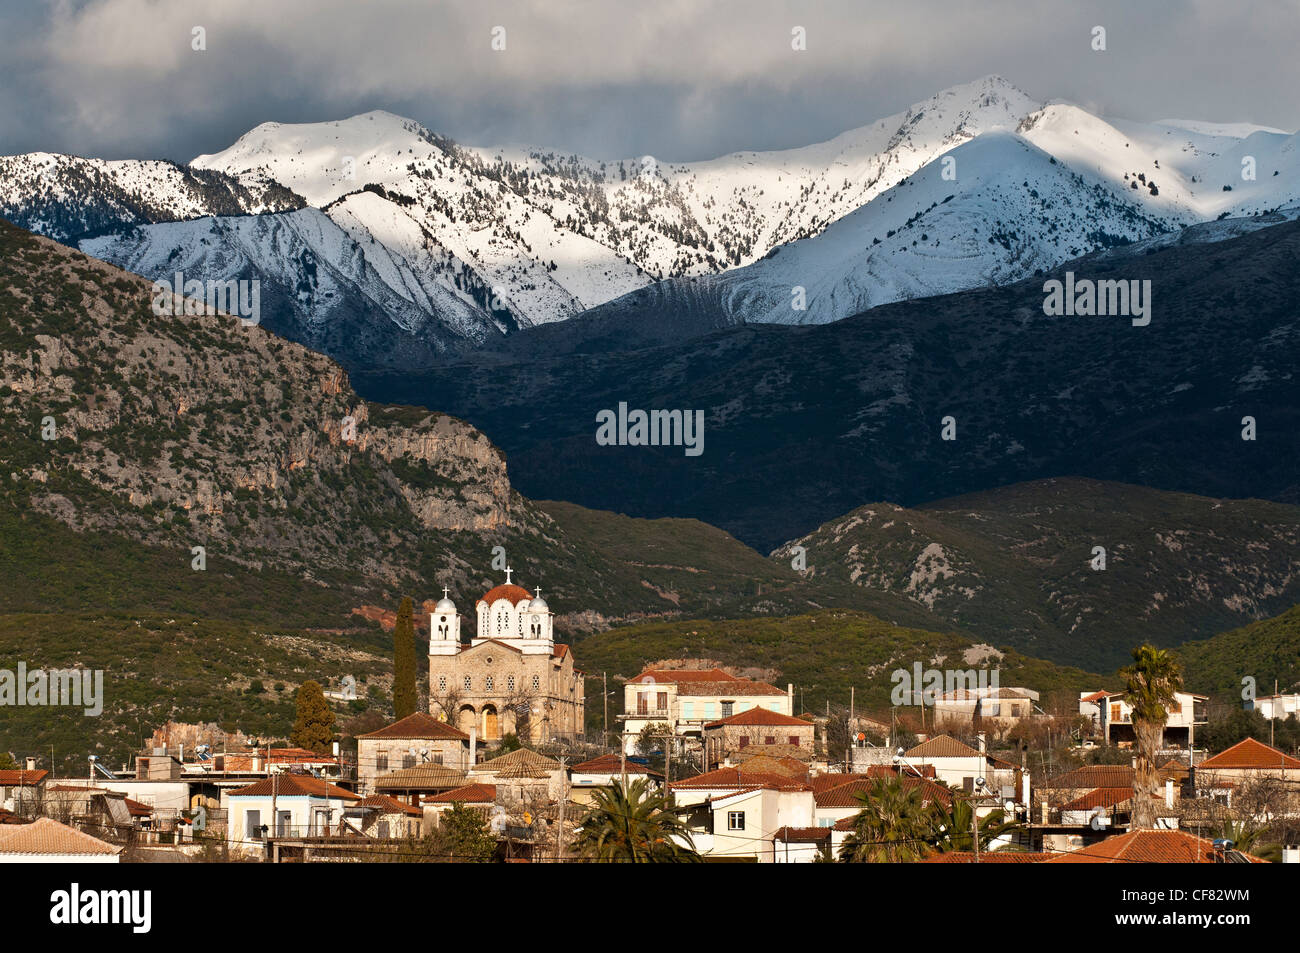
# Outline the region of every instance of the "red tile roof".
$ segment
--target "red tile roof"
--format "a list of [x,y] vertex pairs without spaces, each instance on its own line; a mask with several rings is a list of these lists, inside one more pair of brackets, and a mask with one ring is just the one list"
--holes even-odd
[[676,683],[742,681],[742,679],[715,668],[716,669],[698,670],[648,669],[633,678],[630,683]]
[[499,599],[505,599],[515,606],[522,601],[530,601],[533,597],[533,593],[515,584],[501,584],[491,589],[480,598],[477,602],[491,605]]
[[[810,780],[814,792],[820,792],[853,781],[880,778],[890,778],[900,773],[900,768],[905,775],[915,777],[910,767],[904,768],[892,765],[871,765],[863,772],[836,774],[829,773],[814,775]],[[931,779],[935,777],[935,769],[933,765],[918,765],[917,767],[922,775]]]
[[724,719],[708,723],[703,727],[710,728],[725,726],[776,726],[799,727],[815,727],[813,723],[809,722],[760,707],[756,707]]
[[30,824],[6,825],[0,829],[0,855],[14,854],[19,855],[114,855],[120,853],[121,849],[49,818],[39,818]]
[[789,843],[819,843],[830,839],[832,831],[831,827],[790,827],[786,826],[777,830],[773,836],[773,840]]
[[424,803],[463,803],[490,804],[495,802],[496,796],[496,785],[483,783],[473,783],[439,794],[425,797]]
[[[1216,863],[1222,860],[1221,852],[1215,850],[1212,842],[1183,831],[1163,830],[1141,830],[1110,837],[1074,852],[1054,856],[1047,862],[1054,863]],[[1250,862],[1264,862],[1257,858],[1249,857]]]
[[353,807],[374,808],[386,814],[405,814],[409,816],[422,817],[423,813],[420,808],[387,795],[381,794],[373,794],[357,802]]
[[692,681],[678,686],[678,695],[692,697],[711,696],[736,697],[751,696],[783,696],[787,694],[785,690],[776,687],[767,683],[745,679],[737,679],[720,682]]
[[[979,863],[1004,863],[1013,864],[1042,862],[1050,859],[1053,855],[1042,853],[1015,851],[980,851]],[[956,851],[930,854],[922,863],[975,863],[975,856],[973,852]]]
[[432,715],[426,712],[415,712],[384,727],[359,736],[366,739],[460,740],[469,741],[469,736]]
[[0,770],[0,786],[35,786],[45,779],[48,774],[47,770],[37,770],[33,771],[23,770]]
[[746,770],[745,766],[719,768],[694,777],[670,783],[669,789],[676,790],[742,789],[763,787],[786,791],[808,790],[808,786],[804,781],[780,774]]
[[131,816],[136,817],[150,817],[154,812],[154,808],[141,802],[136,801],[126,796],[124,802]]
[[1217,755],[1210,758],[1196,766],[1198,770],[1207,769],[1300,769],[1300,761],[1277,749],[1251,738],[1246,738]]
[[[621,774],[623,765],[619,755],[615,754],[608,754],[574,765],[571,770],[575,773],[614,774]],[[648,775],[652,773],[646,765],[629,760],[626,764],[626,770],[628,774]]]
[[939,735],[908,750],[905,755],[908,759],[927,758],[973,757],[981,757],[981,752],[947,735]]
[[1062,811],[1076,811],[1091,810],[1095,808],[1110,808],[1129,800],[1133,797],[1134,792],[1132,787],[1102,787],[1089,792],[1060,807]]
[[[815,802],[818,808],[857,808],[862,806],[858,794],[868,794],[878,780],[874,778],[863,779],[859,778],[838,786],[827,788],[815,794]],[[903,775],[902,780],[903,787],[910,790],[919,788],[922,792],[923,800],[927,802],[936,802],[948,807],[952,802],[952,792],[942,785],[934,781]]]
[[356,794],[309,775],[289,774],[276,774],[239,789],[230,792],[229,797],[243,796],[248,797],[285,797],[298,796],[323,797],[327,794],[332,798],[353,801],[362,800]]

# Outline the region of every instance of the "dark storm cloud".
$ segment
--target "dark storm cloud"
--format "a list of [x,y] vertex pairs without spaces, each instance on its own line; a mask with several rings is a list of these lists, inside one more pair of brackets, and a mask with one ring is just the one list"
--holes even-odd
[[[473,144],[530,143],[605,157],[651,154],[666,160],[699,159],[743,149],[779,149],[821,140],[895,112],[946,87],[997,72],[1039,100],[1065,99],[1110,116],[1253,122],[1294,130],[1300,123],[1299,6],[1292,0],[1256,3],[1023,0],[793,3],[773,0],[602,3],[573,1],[437,3],[420,0],[223,0],[212,2],[133,0],[61,1],[0,11],[0,52],[7,66],[0,102],[0,152],[43,150],[112,157],[161,156],[182,160],[221,149],[260,121],[325,121],[380,107],[416,119],[436,131]],[[1107,28],[1107,51],[1099,54],[1089,47],[1094,24]],[[807,50],[791,50],[791,29],[806,28]],[[195,26],[206,29],[207,51],[190,49]],[[506,50],[492,51],[492,29],[505,27]]]

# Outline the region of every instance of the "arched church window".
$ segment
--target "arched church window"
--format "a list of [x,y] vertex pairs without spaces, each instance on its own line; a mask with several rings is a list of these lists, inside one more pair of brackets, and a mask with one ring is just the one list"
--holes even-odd
[[492,692],[494,689],[493,680],[493,676],[487,675],[485,678],[485,690],[488,692]]
[[512,674],[507,677],[507,689],[510,693],[515,691],[515,676]]
[[438,678],[438,692],[447,692],[447,675],[440,675]]
[[465,675],[463,682],[464,690],[468,691],[472,690],[472,677],[469,675]]
[[540,690],[540,677],[535,673],[532,677],[532,689],[536,691]]

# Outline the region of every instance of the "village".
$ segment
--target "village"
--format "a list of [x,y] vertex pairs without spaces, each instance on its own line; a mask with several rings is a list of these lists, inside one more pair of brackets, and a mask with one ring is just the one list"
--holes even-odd
[[[1207,696],[1186,690],[1165,653],[1145,645],[1135,652],[1127,690],[1081,692],[1069,721],[1046,713],[1033,686],[1001,686],[996,671],[958,673],[960,688],[936,671],[895,671],[891,682],[932,686],[912,709],[799,711],[794,690],[715,667],[650,667],[603,693],[602,731],[588,731],[586,678],[569,646],[555,641],[553,612],[541,592],[514,584],[508,580],[484,593],[465,620],[448,594],[428,608],[428,709],[409,710],[355,735],[340,737],[331,706],[350,697],[309,682],[299,693],[299,718],[288,743],[252,738],[208,724],[159,725],[132,763],[109,767],[92,754],[81,777],[58,777],[36,752],[15,752],[0,773],[0,861],[137,862],[164,860],[286,863],[429,862],[541,862],[1300,863],[1300,758],[1248,736],[1213,752],[1197,742],[1207,723]],[[1300,696],[1277,694],[1250,703],[1271,723],[1296,718]],[[1074,762],[1048,765],[1030,738],[1068,734]]]

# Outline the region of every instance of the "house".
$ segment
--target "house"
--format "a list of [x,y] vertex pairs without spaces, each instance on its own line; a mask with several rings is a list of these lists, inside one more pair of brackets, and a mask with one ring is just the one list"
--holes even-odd
[[573,765],[570,769],[570,797],[577,803],[587,805],[593,802],[595,790],[616,785],[625,775],[629,782],[638,779],[646,779],[656,786],[661,786],[665,778],[662,774],[652,771],[644,764],[622,758],[616,754],[608,754]]
[[376,778],[393,770],[415,767],[420,764],[442,765],[461,771],[467,770],[470,762],[471,736],[427,712],[416,712],[383,727],[357,737],[357,772],[358,790],[363,794],[374,793]]
[[497,805],[497,790],[496,785],[476,782],[435,795],[427,796],[423,802],[425,829],[429,830],[441,823],[442,814],[456,805],[476,810],[486,819],[491,816]]
[[668,785],[675,802],[691,832],[696,850],[708,860],[746,860],[758,862],[776,862],[775,834],[783,828],[815,828],[813,791],[806,778],[748,770],[743,767],[725,767]]
[[933,704],[935,724],[947,722],[969,726],[977,722],[1007,728],[1034,715],[1035,704],[1039,701],[1039,693],[1026,688],[987,686],[982,688],[958,688],[939,695]]
[[646,726],[667,724],[675,737],[702,740],[703,726],[759,707],[787,716],[792,716],[793,685],[789,685],[785,691],[766,683],[731,675],[719,669],[695,670],[647,669],[624,685],[624,713],[618,717],[622,721],[625,751],[635,753],[638,736]]
[[[1080,693],[1079,713],[1092,719],[1095,729],[1104,739],[1106,744],[1130,746],[1136,741],[1132,721],[1132,707],[1125,692],[1098,691]],[[1206,705],[1209,696],[1180,691],[1175,693],[1174,701],[1167,706],[1168,719],[1164,731],[1165,750],[1190,749],[1195,744],[1195,727],[1207,724]]]
[[563,795],[567,780],[565,768],[559,761],[546,757],[526,748],[521,748],[480,763],[470,768],[468,781],[495,784],[499,789],[498,796],[505,799],[532,802],[541,799],[557,799]]
[[475,603],[476,629],[472,640],[461,642],[461,618],[447,588],[430,616],[429,677],[430,711],[468,735],[472,727],[485,742],[493,742],[512,732],[525,743],[540,743],[579,737],[585,733],[585,682],[568,646],[554,642],[553,615],[539,588],[532,592],[511,582],[512,569],[506,568],[506,582],[489,590]]
[[813,778],[815,810],[815,826],[832,829],[841,821],[855,817],[863,808],[861,798],[867,795],[879,780],[900,777],[905,788],[920,790],[924,804],[936,803],[946,808],[951,806],[954,794],[948,788],[930,778],[918,777],[909,771],[900,772],[890,767],[881,766],[860,774],[824,775]]
[[1293,716],[1300,717],[1300,692],[1291,694],[1278,694],[1259,697],[1245,704],[1246,710],[1258,711],[1266,719],[1285,719]]
[[361,800],[358,795],[311,775],[277,773],[247,786],[225,793],[222,804],[227,812],[227,839],[232,847],[252,848],[265,838],[327,837],[338,833],[345,808]]
[[30,823],[0,826],[0,863],[70,863],[85,864],[118,863],[122,848],[105,842],[50,818],[42,817]]
[[423,797],[460,787],[466,783],[466,772],[445,765],[421,764],[414,767],[400,769],[378,776],[374,782],[375,792],[389,795],[405,801],[413,806],[418,805]]
[[[1250,813],[1278,813],[1293,814],[1300,810],[1300,760],[1252,738],[1247,738],[1222,752],[1190,768],[1190,784],[1199,797],[1209,798],[1232,809],[1235,800]],[[1264,783],[1276,788],[1275,796],[1268,799],[1273,803],[1246,803],[1244,797],[1251,787],[1263,787]]]
[[706,723],[701,728],[707,767],[713,767],[744,749],[771,749],[781,745],[782,754],[810,762],[815,755],[815,724],[765,708],[755,707],[721,720]]
[[1098,842],[1074,851],[1051,856],[1046,863],[1190,863],[1265,862],[1236,851],[1226,851],[1215,847],[1213,842],[1179,830],[1141,830],[1108,837]]
[[27,769],[11,770],[0,770],[0,808],[20,814],[31,815],[37,813],[44,798],[48,771],[34,769],[34,759],[28,759]]
[[402,839],[420,837],[423,826],[423,811],[419,808],[385,794],[372,794],[345,807],[343,811],[343,827],[367,837],[379,839]]
[[976,781],[982,777],[985,781],[984,794],[998,797],[1002,801],[1028,797],[1027,781],[1022,785],[1023,776],[1020,767],[987,754],[985,736],[981,733],[978,737],[979,748],[974,748],[948,735],[935,736],[905,752],[902,763],[906,765],[928,765],[933,767],[937,780],[968,793],[976,793]]

